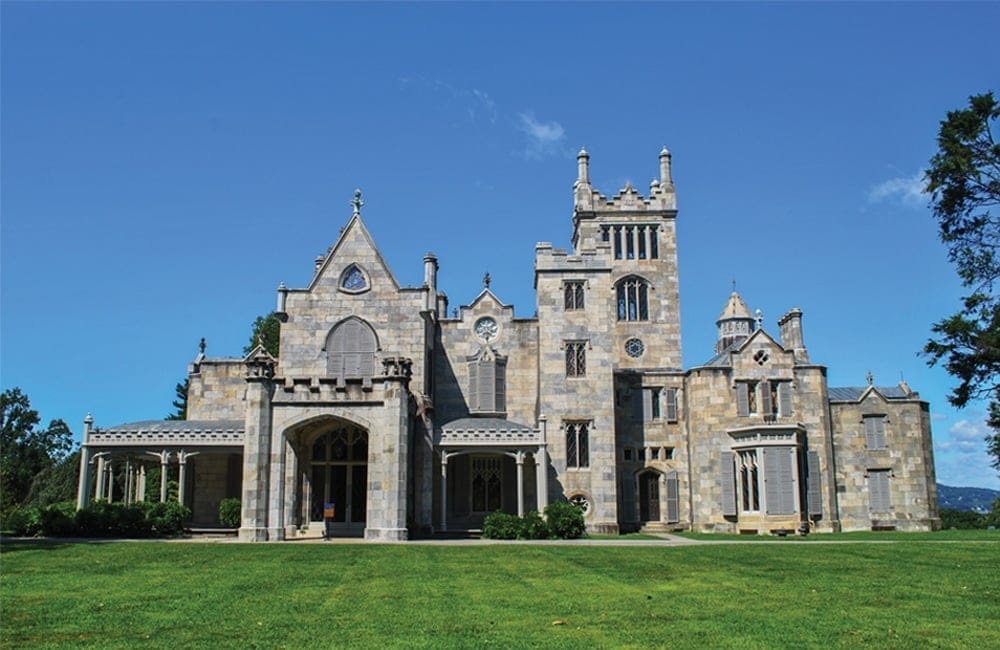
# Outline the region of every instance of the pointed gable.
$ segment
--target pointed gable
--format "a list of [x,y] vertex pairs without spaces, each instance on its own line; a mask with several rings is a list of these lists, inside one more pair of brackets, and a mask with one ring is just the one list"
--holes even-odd
[[392,289],[399,290],[400,286],[359,215],[354,214],[343,229],[336,242],[319,265],[308,287],[310,291],[326,288],[347,293],[363,293],[375,286],[387,283]]

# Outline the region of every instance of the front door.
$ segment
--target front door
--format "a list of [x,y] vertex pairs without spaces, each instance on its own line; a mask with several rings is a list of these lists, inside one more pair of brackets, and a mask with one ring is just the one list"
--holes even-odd
[[359,531],[364,528],[366,520],[368,435],[364,430],[353,426],[344,426],[320,436],[312,445],[312,453],[310,493],[310,521],[323,521],[326,504],[333,504],[333,528],[345,531]]
[[660,512],[659,475],[652,472],[643,473],[639,478],[640,520],[644,522],[660,520]]

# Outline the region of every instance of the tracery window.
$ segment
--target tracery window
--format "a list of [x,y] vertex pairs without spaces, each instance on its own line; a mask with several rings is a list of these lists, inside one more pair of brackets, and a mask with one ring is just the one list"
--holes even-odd
[[617,318],[621,321],[644,321],[649,319],[648,294],[650,285],[645,280],[637,276],[629,276],[617,282]]
[[567,467],[572,468],[585,468],[589,466],[589,422],[569,422],[565,424],[566,442],[566,453]]
[[566,373],[567,377],[581,377],[586,375],[586,341],[571,341],[565,343]]
[[584,282],[580,281],[567,281],[564,285],[564,308],[566,311],[575,310],[580,310],[584,309]]
[[367,277],[358,265],[352,263],[341,273],[340,289],[349,293],[359,293],[369,288]]

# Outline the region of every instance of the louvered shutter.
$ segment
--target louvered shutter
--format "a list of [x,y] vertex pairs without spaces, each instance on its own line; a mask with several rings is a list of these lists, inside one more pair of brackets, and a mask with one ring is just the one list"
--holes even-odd
[[745,382],[741,382],[736,385],[737,408],[738,416],[749,416],[749,385]]
[[494,411],[495,391],[494,385],[496,374],[496,367],[494,361],[481,361],[479,364],[477,394],[478,410],[490,412]]
[[468,364],[469,375],[468,394],[468,406],[470,411],[476,411],[480,410],[478,399],[479,394],[478,389],[479,384],[478,380],[479,362],[474,360]]
[[679,521],[679,507],[678,484],[677,471],[670,471],[666,477],[666,493],[667,515],[667,521],[672,523]]
[[770,382],[766,381],[761,381],[759,384],[761,403],[761,407],[760,412],[764,415],[772,415],[773,413],[772,394],[771,393]]
[[819,456],[817,451],[807,451],[807,470],[808,474],[807,483],[807,490],[808,512],[810,516],[817,517],[822,516],[821,481],[819,466]]
[[873,417],[864,417],[863,421],[864,425],[866,441],[866,447],[869,449],[875,449],[875,422]]
[[881,450],[886,448],[885,421],[885,417],[874,417],[874,440],[876,446],[873,448]]
[[871,450],[880,450],[885,449],[886,445],[885,430],[885,421],[883,416],[864,416],[864,423],[867,448]]
[[733,453],[728,451],[721,454],[721,470],[720,475],[721,501],[723,516],[736,516],[736,506],[734,472]]
[[886,513],[890,510],[889,487],[889,480],[888,472],[884,470],[871,470],[869,473],[869,486],[870,508],[873,513]]
[[642,405],[643,421],[648,422],[653,419],[653,407],[652,402],[654,391],[647,389],[643,389],[642,396],[643,403]]
[[793,412],[791,383],[786,381],[778,384],[779,411],[781,416],[791,416]]
[[794,448],[786,447],[764,447],[763,454],[765,499],[767,504],[766,511],[768,515],[778,515],[791,514],[795,512],[795,498],[793,465],[794,453]]
[[677,422],[678,418],[677,390],[674,388],[666,388],[666,418],[668,422]]
[[506,410],[505,401],[506,386],[505,381],[505,363],[499,361],[495,363],[495,411],[502,412]]

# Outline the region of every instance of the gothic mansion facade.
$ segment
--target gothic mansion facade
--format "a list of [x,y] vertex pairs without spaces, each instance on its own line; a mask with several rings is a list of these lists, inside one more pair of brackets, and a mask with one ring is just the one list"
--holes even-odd
[[[669,152],[659,154],[660,174],[644,198],[629,184],[609,200],[590,186],[588,153],[580,151],[574,194],[572,250],[536,244],[537,316],[520,319],[488,286],[449,316],[447,297],[438,289],[436,257],[425,255],[422,287],[401,288],[361,220],[359,192],[352,216],[304,289],[279,288],[280,352],[276,360],[259,345],[245,360],[198,357],[189,368],[188,421],[149,421],[96,429],[87,418],[81,463],[80,506],[95,498],[132,500],[145,493],[145,468],[151,463],[179,467],[179,498],[192,509],[194,524],[216,524],[220,499],[237,496],[242,502],[242,540],[283,540],[316,530],[331,513],[335,531],[376,540],[402,540],[415,533],[478,529],[488,512],[542,510],[550,500],[571,500],[583,509],[588,530],[603,533],[640,529],[769,533],[778,530],[933,529],[939,525],[928,405],[907,387],[828,388],[825,367],[809,360],[798,309],[792,309],[779,320],[777,337],[764,330],[734,290],[717,321],[719,336],[714,356],[702,365],[682,370],[675,197]],[[159,498],[167,498],[165,471]]]

